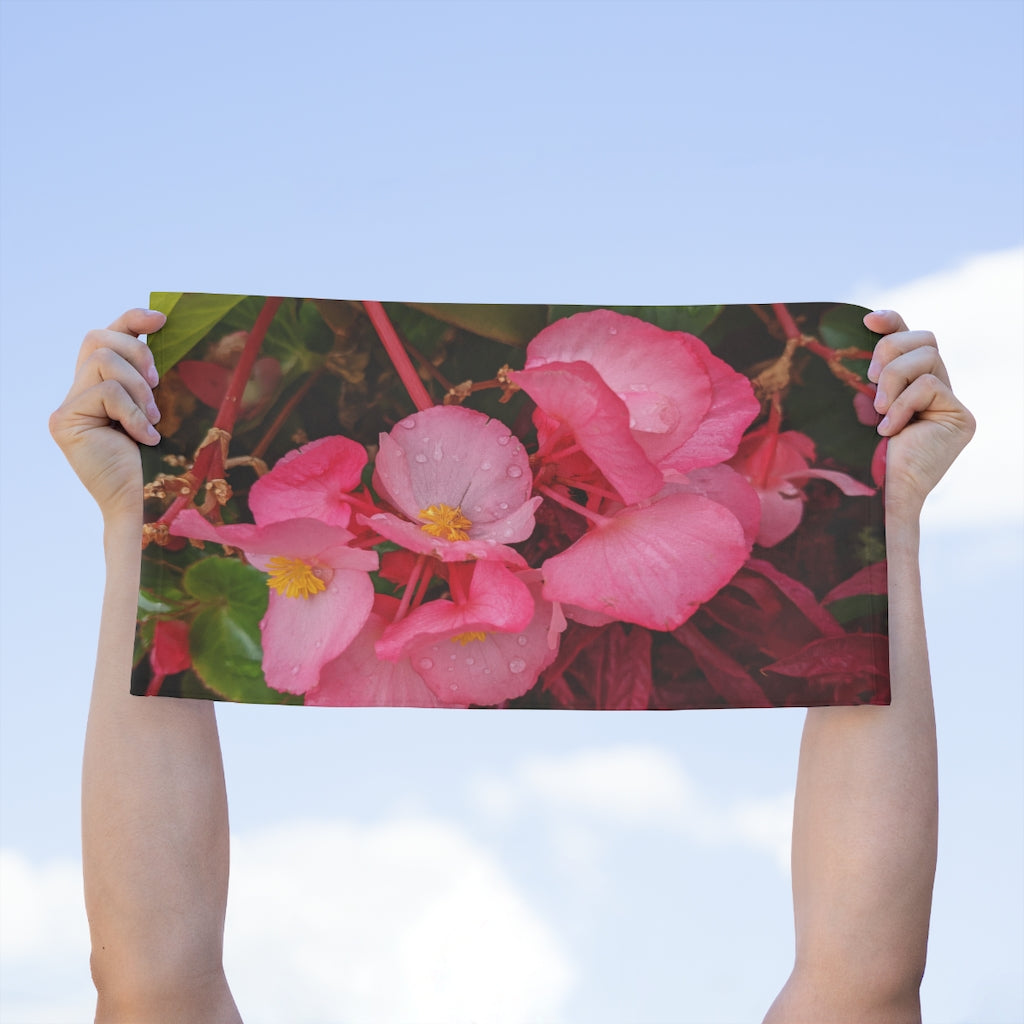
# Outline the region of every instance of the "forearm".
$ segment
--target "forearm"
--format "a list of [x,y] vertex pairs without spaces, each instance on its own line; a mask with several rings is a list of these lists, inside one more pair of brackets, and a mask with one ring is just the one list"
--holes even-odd
[[137,986],[151,992],[161,985],[161,976],[219,974],[228,872],[228,836],[226,794],[214,710],[211,702],[137,697],[128,693],[140,564],[140,527],[138,521],[122,518],[106,524],[105,543],[107,576],[95,677],[86,736],[83,775],[83,861],[86,902],[92,936],[93,970],[103,1002],[104,992],[130,992]]
[[918,985],[924,968],[937,842],[937,773],[935,728],[918,565],[919,526],[915,515],[888,520],[888,550],[891,707],[814,708],[808,712],[801,749],[793,833],[793,877],[798,969],[825,980],[836,996],[848,985],[853,996],[874,990],[887,1006],[904,1005],[909,1013],[916,1013]]

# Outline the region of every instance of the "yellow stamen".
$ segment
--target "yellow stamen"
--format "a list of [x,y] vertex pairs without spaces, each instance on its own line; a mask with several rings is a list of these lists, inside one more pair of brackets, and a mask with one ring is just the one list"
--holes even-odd
[[313,567],[300,559],[274,555],[269,562],[269,577],[266,584],[281,595],[291,598],[299,597],[307,598],[326,589],[326,583],[314,573]]
[[471,642],[478,641],[483,641],[486,637],[486,633],[481,631],[470,631],[456,635],[451,638],[452,642],[457,642],[461,645],[464,646]]
[[450,541],[463,541],[469,539],[468,531],[472,526],[472,522],[464,516],[460,507],[453,508],[446,503],[432,505],[418,512],[419,518],[426,521],[421,529],[431,535]]

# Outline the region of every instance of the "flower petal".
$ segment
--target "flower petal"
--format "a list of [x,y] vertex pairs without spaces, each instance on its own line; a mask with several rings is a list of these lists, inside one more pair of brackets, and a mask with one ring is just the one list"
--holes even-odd
[[293,518],[314,518],[333,525],[348,526],[351,514],[350,505],[340,498],[359,485],[362,471],[367,462],[367,454],[362,445],[342,436],[329,436],[314,441],[288,453],[279,460],[270,471],[254,483],[249,494],[249,506],[257,523],[263,525]]
[[589,531],[566,551],[544,562],[545,598],[576,605],[659,630],[675,629],[732,578],[742,565],[750,550],[741,523],[726,507],[698,494],[668,494],[649,505],[627,507]]

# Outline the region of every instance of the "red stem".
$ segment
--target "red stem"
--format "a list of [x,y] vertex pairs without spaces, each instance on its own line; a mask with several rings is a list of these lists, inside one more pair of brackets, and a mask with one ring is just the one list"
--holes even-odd
[[[277,297],[267,297],[258,317],[246,340],[245,347],[230,379],[226,393],[213,426],[230,434],[237,418],[241,399],[267,330],[283,300]],[[163,514],[157,522],[170,524],[182,508],[192,503],[199,489],[207,480],[222,477],[224,472],[224,455],[220,441],[211,441],[199,449],[193,467],[189,474],[195,482],[191,493],[180,495]]]
[[600,515],[559,494],[552,488],[545,486],[537,486],[539,491],[557,503],[579,514],[596,525],[602,525],[607,522],[608,518]]
[[422,411],[434,405],[421,379],[415,370],[403,345],[381,304],[377,302],[365,301],[363,305],[390,359],[415,406]]
[[785,304],[780,303],[772,304],[773,310],[785,334],[787,340],[801,337],[801,333]]

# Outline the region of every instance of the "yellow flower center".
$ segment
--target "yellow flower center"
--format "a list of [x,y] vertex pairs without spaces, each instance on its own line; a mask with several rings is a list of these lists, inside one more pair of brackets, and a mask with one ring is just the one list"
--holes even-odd
[[469,631],[451,637],[452,642],[457,642],[463,646],[475,641],[483,641],[486,637],[486,633],[482,631]]
[[283,556],[273,556],[269,562],[267,585],[282,595],[291,598],[299,597],[307,598],[326,589],[326,583],[315,574],[313,567],[300,559]]
[[469,539],[468,530],[472,527],[472,523],[464,516],[460,507],[453,508],[446,503],[432,505],[425,509],[419,511],[418,515],[420,519],[425,521],[421,529],[431,535],[450,541],[463,541]]

